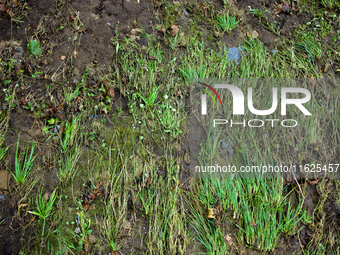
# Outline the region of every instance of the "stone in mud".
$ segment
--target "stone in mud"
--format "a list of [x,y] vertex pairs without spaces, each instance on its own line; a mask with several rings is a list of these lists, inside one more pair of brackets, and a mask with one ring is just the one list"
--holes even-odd
[[221,148],[223,149],[227,148],[227,145],[225,141],[222,141],[221,144]]
[[226,47],[224,51],[228,52],[227,54],[227,58],[231,61],[235,61],[238,65],[240,62],[242,57],[246,55],[245,52],[244,48],[240,47],[235,47],[228,49],[228,47]]
[[7,190],[8,190],[8,186],[10,177],[10,173],[9,172],[4,170],[0,170],[0,189]]
[[190,163],[190,156],[188,152],[186,152],[184,156],[184,161],[188,166]]

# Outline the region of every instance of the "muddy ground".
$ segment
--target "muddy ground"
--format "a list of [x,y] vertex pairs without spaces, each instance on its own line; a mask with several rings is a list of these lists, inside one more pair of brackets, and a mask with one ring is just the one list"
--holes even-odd
[[[24,108],[25,102],[14,108],[11,112],[5,146],[9,146],[8,157],[0,166],[0,170],[14,168],[17,133],[21,134],[20,138],[23,142],[35,140],[39,141],[37,162],[37,166],[44,174],[42,178],[46,188],[50,193],[59,182],[53,168],[53,156],[56,151],[58,141],[51,139],[46,141],[46,137],[42,131],[46,118],[54,116],[65,120],[78,112],[77,108],[58,108],[58,97],[64,88],[71,87],[80,82],[83,74],[87,71],[89,79],[95,84],[104,76],[110,77],[111,73],[117,71],[115,47],[112,43],[112,38],[117,37],[122,40],[126,38],[134,38],[142,46],[147,44],[147,40],[135,28],[144,27],[146,33],[157,33],[159,41],[162,41],[169,28],[165,31],[155,31],[151,24],[162,18],[162,12],[166,4],[160,1],[126,0],[104,0],[102,9],[98,10],[101,0],[42,0],[25,1],[24,16],[17,22],[12,22],[9,14],[0,11],[0,41],[3,49],[20,63],[16,68],[28,76],[36,75],[36,80],[19,80],[24,84],[17,93],[17,98],[28,98],[36,103],[33,110]],[[17,208],[23,199],[22,192],[16,190],[14,181],[3,171],[0,194],[6,199],[0,199],[0,232],[0,254],[18,254],[22,248],[34,245],[34,228],[30,225],[34,216],[18,217]],[[275,11],[276,1],[267,0],[261,1],[245,0],[236,1],[235,5],[243,19],[243,25],[229,34],[222,35],[221,41],[229,47],[237,46],[246,36],[244,23],[258,32],[258,39],[270,47],[281,40],[279,36],[261,25],[258,18],[248,13],[248,6],[259,8],[265,5],[267,9]],[[269,254],[302,254],[302,250],[314,235],[310,226],[301,224],[302,229],[299,236],[281,238],[274,253]],[[333,188],[324,205],[324,239],[328,239],[331,234],[336,232],[339,227],[340,206],[336,190]],[[283,12],[276,15],[275,19],[281,30],[281,36],[288,38],[298,25],[305,24],[311,17],[305,12]],[[311,213],[323,196],[315,185],[307,185],[304,207]],[[120,84],[113,84],[113,111],[122,106],[124,113],[128,114],[127,104]],[[26,46],[32,36],[40,39],[43,57],[38,60],[31,57],[27,59],[29,53]],[[138,235],[126,237],[124,252],[135,251],[139,254],[144,254],[144,248]],[[185,14],[178,18],[178,24],[182,26],[190,19],[196,5],[189,0],[183,1]],[[0,107],[8,107],[5,92],[0,90]],[[136,228],[148,228],[142,217],[134,223]],[[211,1],[215,9],[222,8],[223,4],[219,1]],[[209,12],[203,1],[198,3],[202,8],[202,14]],[[190,178],[187,173],[183,173],[182,182],[187,184]],[[46,111],[39,106],[46,103],[53,111]],[[53,95],[54,99],[48,102],[46,89]],[[14,45],[3,43],[11,40],[20,42]],[[324,67],[324,60],[319,60],[316,65]],[[200,24],[202,28],[209,26],[203,20]],[[191,252],[197,251],[196,247],[190,247]],[[249,254],[259,252],[248,250]],[[7,87],[1,82],[2,89]],[[0,0],[0,5],[7,1]],[[17,77],[10,77],[14,82]],[[2,73],[0,79],[5,79]],[[333,65],[338,64],[335,59]]]

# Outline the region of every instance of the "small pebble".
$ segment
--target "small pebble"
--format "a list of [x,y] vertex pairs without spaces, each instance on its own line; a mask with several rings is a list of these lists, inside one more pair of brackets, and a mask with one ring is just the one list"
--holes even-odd
[[274,54],[278,52],[278,51],[273,49],[274,50],[269,51]]
[[222,141],[221,144],[221,148],[223,149],[227,148],[227,145],[225,141]]
[[58,125],[57,124],[54,128],[54,132],[55,134],[59,134],[60,126]]
[[224,48],[226,49],[222,50],[227,52],[227,58],[231,61],[235,61],[238,65],[240,62],[242,57],[245,56],[246,56],[245,51],[245,49],[241,47],[234,47],[230,48],[226,47]]

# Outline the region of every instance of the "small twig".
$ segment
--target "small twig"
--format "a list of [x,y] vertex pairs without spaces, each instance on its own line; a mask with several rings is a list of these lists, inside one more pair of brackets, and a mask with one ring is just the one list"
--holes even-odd
[[303,199],[305,199],[305,196],[304,196],[301,188],[300,185],[297,180],[295,176],[294,170],[293,173],[292,171],[295,181],[297,184],[302,195]]
[[94,7],[98,10],[101,11],[103,8],[103,0],[101,0],[100,6],[98,7]]

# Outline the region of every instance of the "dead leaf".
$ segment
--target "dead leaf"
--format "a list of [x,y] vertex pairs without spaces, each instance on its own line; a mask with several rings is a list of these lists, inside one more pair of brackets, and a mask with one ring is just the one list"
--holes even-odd
[[19,4],[20,3],[16,0],[13,0],[12,5],[12,7],[17,7]]
[[104,192],[103,191],[99,191],[97,192],[96,193],[96,197],[98,198],[104,196]]
[[314,185],[316,185],[319,181],[319,179],[312,181],[308,181],[309,184],[313,186]]
[[107,91],[107,93],[110,98],[114,98],[114,92],[112,88],[108,88],[110,89]]
[[65,60],[67,58],[65,56],[61,56],[61,60]]
[[130,229],[124,229],[120,236],[121,237],[126,237],[132,235],[130,233]]
[[58,111],[62,109],[64,105],[64,103],[63,98],[62,100],[59,96],[59,100],[63,101],[62,102],[56,109]]
[[29,204],[20,204],[19,206],[18,204],[18,209],[23,208],[21,207],[25,207]]
[[73,16],[71,16],[67,19],[71,22],[77,21],[75,20],[77,19]]
[[166,29],[164,28],[159,28],[158,30],[159,32],[163,32],[165,34],[166,33]]
[[179,91],[174,95],[177,97],[181,95],[181,91]]
[[152,56],[149,56],[149,59],[153,60],[157,60],[158,59]]
[[296,10],[295,4],[296,3],[292,2],[292,9],[293,11]]
[[326,63],[323,71],[324,72],[326,73],[328,70],[330,65],[328,64],[330,63]]
[[250,225],[253,227],[257,227],[257,224],[253,223],[255,222],[250,221]]
[[84,201],[83,204],[83,210],[86,211],[88,210],[90,205],[89,204],[87,201]]
[[21,104],[27,106],[29,101],[28,99],[20,98],[19,101]]
[[[35,214],[31,220],[32,223],[36,218],[36,215]],[[31,213],[31,212],[30,211],[30,213]]]
[[215,215],[216,211],[215,208],[208,208],[208,216],[206,217],[210,218],[215,219]]
[[5,12],[5,4],[3,3],[4,4],[0,4],[0,11]]
[[254,30],[252,33],[248,32],[246,33],[249,38],[254,38],[254,39],[258,37],[258,35],[259,35],[257,31]]
[[258,33],[258,32],[254,30],[252,33],[253,38],[257,38],[259,34]]
[[12,8],[8,8],[10,9],[6,9],[6,13],[8,13],[12,19],[15,15],[16,14],[12,12]]
[[181,146],[178,142],[174,142],[173,147],[174,145],[174,147],[177,151],[181,151]]
[[172,25],[170,28],[170,35],[172,36],[176,36],[178,34],[180,27],[180,25]]
[[77,56],[77,52],[78,51],[74,50],[73,55],[73,56],[76,60]]
[[232,240],[231,236],[227,234],[225,237],[226,240],[231,247],[233,243]]
[[188,152],[186,152],[184,156],[184,161],[188,166],[190,163],[190,156]]
[[125,86],[127,83],[127,79],[123,76],[121,79],[121,80]]
[[130,34],[135,35],[136,35],[142,32],[140,28],[134,28],[136,29],[131,29]]
[[64,119],[65,116],[64,111],[60,110],[58,110],[55,115],[56,117],[60,119]]

